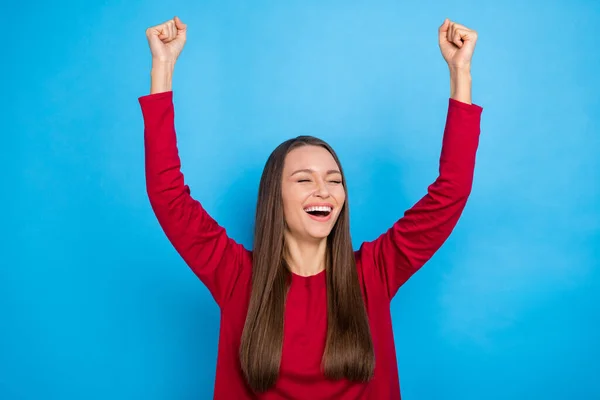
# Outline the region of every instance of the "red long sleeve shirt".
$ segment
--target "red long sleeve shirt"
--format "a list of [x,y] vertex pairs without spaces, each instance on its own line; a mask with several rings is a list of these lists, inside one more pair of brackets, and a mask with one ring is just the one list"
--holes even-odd
[[243,377],[238,356],[251,287],[251,252],[228,236],[225,229],[216,223],[198,201],[192,198],[181,171],[176,139],[172,91],[139,97],[145,126],[144,130],[147,191],[151,205],[161,226],[171,243],[200,280],[205,284],[220,307],[221,315],[214,398],[220,400],[260,399],[264,400],[287,399],[369,399],[373,400],[400,399],[399,381],[390,309],[390,302],[400,286],[436,252],[448,237],[459,219],[471,190],[480,130],[481,106],[464,103],[450,98],[440,160],[439,176],[428,188],[427,193],[386,232],[373,241],[363,243],[355,253],[359,280],[363,291],[375,352],[375,376],[367,383],[354,383],[344,379],[336,381],[325,378],[320,367],[326,339],[327,308],[325,271],[308,278],[293,274],[286,302],[283,345],[279,376],[275,386],[264,393],[256,394],[249,389]]

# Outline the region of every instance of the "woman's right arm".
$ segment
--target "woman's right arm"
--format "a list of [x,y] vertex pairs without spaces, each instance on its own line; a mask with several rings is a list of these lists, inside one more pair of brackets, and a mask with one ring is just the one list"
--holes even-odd
[[[217,302],[221,307],[230,296],[247,252],[243,247],[227,236],[225,229],[217,224],[204,209],[200,203],[191,197],[190,190],[184,181],[178,152],[174,118],[173,93],[170,88],[176,57],[171,60],[154,56],[156,52],[162,52],[163,48],[154,48],[162,45],[177,44],[176,40],[181,39],[178,56],[185,40],[185,25],[176,19],[149,29],[147,33],[153,56],[151,94],[139,98],[144,121],[145,167],[147,193],[153,210],[161,226],[169,240],[188,265],[207,287]],[[177,28],[175,39],[169,32],[173,32],[170,26],[162,26],[171,23]],[[176,34],[180,30],[183,25],[183,39]],[[166,32],[163,39],[160,32]]]

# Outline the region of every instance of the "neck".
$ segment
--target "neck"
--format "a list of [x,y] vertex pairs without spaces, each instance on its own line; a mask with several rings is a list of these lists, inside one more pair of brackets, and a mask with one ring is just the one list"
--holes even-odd
[[327,245],[327,238],[311,241],[294,238],[289,232],[285,232],[285,245],[284,256],[290,270],[295,274],[302,276],[309,276],[318,274],[325,269],[325,264]]

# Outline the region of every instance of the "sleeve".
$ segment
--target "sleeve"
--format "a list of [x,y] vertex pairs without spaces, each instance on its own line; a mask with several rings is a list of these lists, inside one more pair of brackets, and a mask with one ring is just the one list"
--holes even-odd
[[191,197],[190,190],[184,181],[178,152],[174,120],[173,91],[142,96],[138,99],[141,107],[144,123],[145,167],[147,192],[151,206],[160,225],[171,243],[187,264],[208,289],[221,308],[230,295],[243,264],[242,259],[246,250],[227,235],[225,229],[217,224],[205,210],[199,202]]
[[376,277],[382,280],[390,301],[394,296],[400,287],[421,267],[426,263],[443,244],[452,232],[465,206],[472,187],[476,154],[479,140],[481,115],[483,108],[475,104],[468,104],[450,98],[442,145],[438,178],[428,188],[427,193],[402,216],[389,230],[373,241],[362,244],[360,251],[374,265]]

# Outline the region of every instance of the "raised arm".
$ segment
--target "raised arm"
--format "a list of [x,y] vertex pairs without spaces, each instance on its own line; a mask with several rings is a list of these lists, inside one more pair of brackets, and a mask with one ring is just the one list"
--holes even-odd
[[475,32],[446,20],[439,30],[441,51],[450,68],[451,90],[443,139],[438,177],[428,188],[427,194],[423,197],[398,220],[389,230],[374,241],[362,244],[360,251],[362,258],[370,259],[375,265],[375,272],[385,285],[389,299],[393,298],[400,286],[433,256],[451,234],[465,206],[472,187],[476,155],[479,139],[482,107],[471,103],[471,86],[470,61],[477,37]]
[[147,34],[153,58],[151,94],[139,98],[144,121],[145,167],[147,191],[152,208],[164,232],[179,254],[207,287],[220,306],[229,298],[242,264],[242,258],[248,256],[247,251],[227,236],[225,229],[217,224],[197,201],[192,198],[189,187],[185,184],[178,153],[174,117],[173,94],[171,90],[171,80],[176,60],[185,42],[185,25],[177,18],[147,30]]
[[405,213],[388,231],[372,242],[363,244],[361,251],[363,256],[372,257],[379,276],[384,282],[390,299],[394,296],[400,286],[433,256],[449,236],[456,224],[466,204],[472,185],[476,152],[480,130],[479,124],[482,108],[474,104],[470,105],[450,98],[440,161],[439,176],[428,188],[427,194]]

